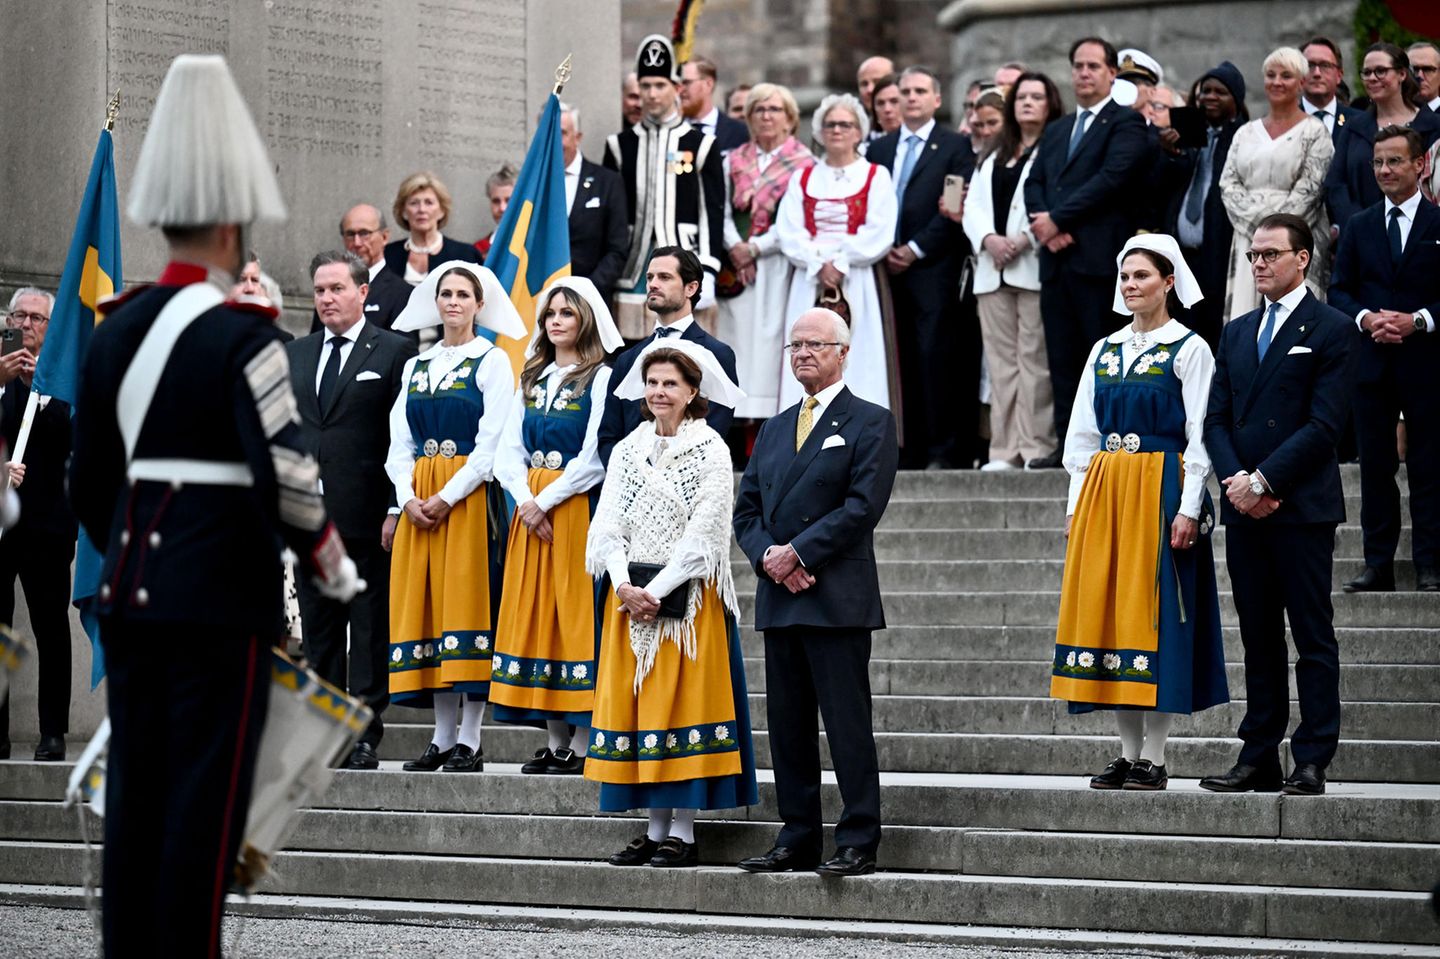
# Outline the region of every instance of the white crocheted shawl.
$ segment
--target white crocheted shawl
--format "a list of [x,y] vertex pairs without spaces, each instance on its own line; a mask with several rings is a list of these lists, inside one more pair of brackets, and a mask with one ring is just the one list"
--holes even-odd
[[704,571],[688,582],[688,608],[683,620],[660,618],[654,623],[630,622],[630,645],[636,659],[634,686],[637,695],[662,642],[673,641],[692,661],[696,654],[695,620],[705,584],[714,586],[727,610],[739,616],[730,563],[733,504],[733,475],[729,451],[723,439],[702,419],[686,419],[653,466],[648,459],[657,445],[654,423],[644,422],[614,447],[596,511],[589,528],[586,558],[587,571],[596,578],[606,572],[608,560],[623,548],[628,561],[663,565],[675,560]]

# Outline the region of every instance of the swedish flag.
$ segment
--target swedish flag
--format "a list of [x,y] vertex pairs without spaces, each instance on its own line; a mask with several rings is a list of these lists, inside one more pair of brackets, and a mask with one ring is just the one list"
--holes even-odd
[[[560,98],[551,93],[522,166],[505,214],[501,218],[485,264],[497,277],[529,329],[533,330],[537,298],[541,292],[557,278],[570,275],[570,255],[560,123]],[[498,342],[510,357],[517,379],[523,365],[523,353],[529,341],[500,336]]]
[[[44,343],[35,372],[33,388],[37,394],[58,398],[74,408],[83,360],[96,324],[101,318],[95,306],[120,288],[122,281],[120,226],[112,137],[108,130],[101,131]],[[97,622],[89,603],[99,586],[102,558],[82,529],[77,546],[73,598],[93,647],[92,688],[105,675]]]

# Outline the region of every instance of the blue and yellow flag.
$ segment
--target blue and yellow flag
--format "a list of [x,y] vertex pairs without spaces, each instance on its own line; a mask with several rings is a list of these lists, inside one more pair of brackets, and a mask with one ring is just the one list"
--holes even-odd
[[[94,328],[101,318],[95,305],[119,289],[122,282],[120,226],[112,139],[109,130],[101,131],[44,343],[32,385],[35,393],[60,399],[70,405],[73,414],[83,362]],[[99,638],[99,627],[90,602],[98,588],[103,558],[82,530],[77,545],[73,599],[92,644],[92,689],[105,673]]]
[[[497,227],[485,265],[498,277],[528,329],[533,331],[537,297],[554,280],[570,275],[570,255],[559,98],[551,93],[517,179],[508,207]],[[500,336],[497,341],[509,355],[517,379],[522,368],[527,341]]]

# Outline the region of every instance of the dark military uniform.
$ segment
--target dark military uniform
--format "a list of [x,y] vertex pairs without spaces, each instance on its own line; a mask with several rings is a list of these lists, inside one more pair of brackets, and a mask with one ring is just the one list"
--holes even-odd
[[109,681],[110,742],[106,792],[104,940],[107,954],[218,955],[220,918],[248,811],[257,746],[269,703],[269,649],[282,630],[282,539],[301,557],[301,575],[329,575],[345,555],[317,492],[317,466],[304,452],[287,363],[272,311],[249,305],[221,304],[204,311],[176,338],[167,358],[129,456],[123,436],[122,383],[160,312],[184,287],[206,283],[206,268],[171,262],[155,286],[141,288],[110,304],[87,353],[78,399],[70,491],[76,515],[106,557],[97,604]]

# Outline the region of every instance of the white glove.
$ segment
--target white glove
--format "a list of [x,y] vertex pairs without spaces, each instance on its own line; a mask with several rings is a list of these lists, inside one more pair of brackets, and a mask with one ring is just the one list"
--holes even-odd
[[716,305],[715,283],[716,279],[714,274],[707,271],[703,273],[699,302],[695,305],[696,310],[704,309]]
[[353,559],[347,556],[340,560],[329,579],[315,578],[315,587],[322,596],[338,602],[348,602],[367,588],[367,583],[358,577],[358,569]]

